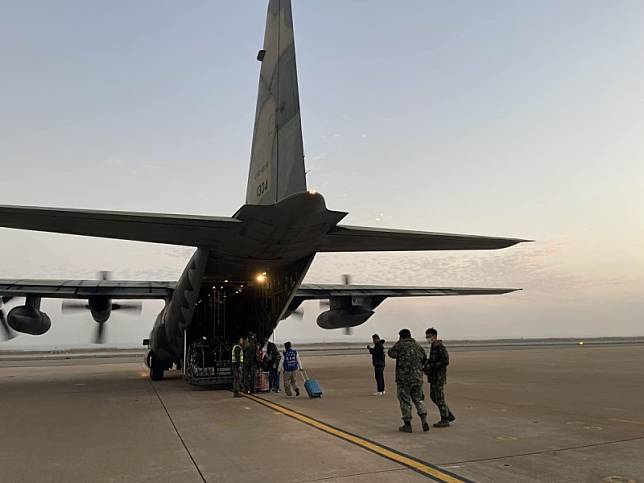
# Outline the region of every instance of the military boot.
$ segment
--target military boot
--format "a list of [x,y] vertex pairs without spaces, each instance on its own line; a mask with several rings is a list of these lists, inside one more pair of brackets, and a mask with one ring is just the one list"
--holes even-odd
[[448,420],[445,420],[441,419],[440,421],[432,425],[437,428],[448,427],[450,426],[450,424]]
[[451,422],[455,421],[456,418],[455,417],[451,411],[449,411],[448,421]]
[[430,430],[430,427],[427,421],[426,416],[427,415],[422,415],[421,418],[422,428],[424,432],[426,432]]
[[403,426],[399,427],[399,431],[408,433],[412,433],[411,421],[404,421],[404,422]]

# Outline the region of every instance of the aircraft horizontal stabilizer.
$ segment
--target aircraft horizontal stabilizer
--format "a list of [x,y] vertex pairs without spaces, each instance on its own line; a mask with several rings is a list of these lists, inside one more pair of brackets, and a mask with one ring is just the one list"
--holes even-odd
[[500,249],[509,247],[519,243],[532,241],[514,238],[500,238],[483,236],[425,232],[339,225],[324,237],[317,248],[318,252],[352,252],[375,251],[414,251],[437,250],[479,250]]
[[216,245],[220,241],[235,238],[242,223],[233,218],[190,215],[181,215],[89,210],[12,206],[0,205],[0,227],[69,234],[188,246]]

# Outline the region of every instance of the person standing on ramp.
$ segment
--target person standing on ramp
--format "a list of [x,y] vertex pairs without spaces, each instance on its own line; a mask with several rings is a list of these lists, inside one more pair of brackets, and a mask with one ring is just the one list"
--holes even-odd
[[372,356],[372,363],[374,367],[375,376],[377,387],[377,392],[372,395],[381,396],[385,395],[385,383],[384,378],[385,362],[384,341],[377,334],[373,334],[372,339],[374,345],[373,349],[370,345],[366,346]]
[[243,348],[243,382],[245,391],[251,394],[255,392],[255,376],[257,368],[257,343],[255,334],[251,332]]
[[233,391],[235,397],[241,397],[240,391],[242,388],[241,380],[242,378],[242,368],[244,360],[244,354],[243,349],[244,343],[244,339],[240,338],[237,344],[233,347],[232,352],[232,362],[233,384]]
[[272,342],[267,342],[267,353],[264,361],[266,368],[269,372],[269,390],[273,392],[279,392],[279,364],[281,360],[281,356],[276,345]]
[[437,338],[437,331],[434,327],[426,330],[426,338],[430,345],[430,354],[425,366],[425,370],[430,384],[430,398],[438,408],[442,420],[432,425],[435,427],[449,427],[451,422],[455,421],[455,417],[450,411],[445,401],[444,390],[444,386],[447,382],[446,375],[449,362],[449,355],[447,350],[442,341]]
[[302,370],[301,362],[298,353],[291,346],[291,342],[287,342],[283,345],[285,349],[284,354],[283,366],[284,382],[284,389],[287,396],[288,397],[292,396],[291,387],[294,391],[296,396],[299,396],[300,394],[295,375],[297,370]]
[[396,359],[396,372],[397,394],[404,424],[400,427],[398,431],[411,433],[412,408],[411,403],[413,402],[421,420],[423,431],[429,431],[429,425],[427,421],[427,410],[424,402],[423,385],[423,370],[427,357],[425,350],[412,338],[409,329],[402,329],[399,333],[400,339],[388,352],[389,357]]

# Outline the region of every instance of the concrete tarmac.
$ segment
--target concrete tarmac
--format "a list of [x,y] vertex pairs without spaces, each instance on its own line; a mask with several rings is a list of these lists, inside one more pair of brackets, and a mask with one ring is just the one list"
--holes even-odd
[[[178,372],[169,373],[166,381],[151,383],[142,362],[115,357],[63,361],[0,361],[0,482],[148,481],[225,482],[343,482],[427,481],[427,477],[396,462],[342,440],[246,398],[234,399],[228,391],[210,391],[186,385]],[[418,419],[413,420],[414,434],[399,433],[400,416],[393,380],[394,361],[389,360],[386,374],[387,394],[383,397],[370,395],[375,390],[369,355],[309,356],[303,360],[310,374],[319,380],[325,393],[322,399],[287,398],[282,394],[261,395],[266,399],[422,461],[431,463],[469,480],[482,482],[551,481],[644,482],[644,345],[529,348],[519,350],[453,351],[448,378],[447,401],[458,420],[449,428],[422,433]],[[432,420],[438,419],[435,407],[427,400]]]

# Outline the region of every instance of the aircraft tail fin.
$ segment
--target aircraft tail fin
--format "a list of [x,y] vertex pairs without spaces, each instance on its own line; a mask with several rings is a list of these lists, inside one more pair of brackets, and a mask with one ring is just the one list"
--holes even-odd
[[306,184],[295,50],[291,0],[269,0],[263,51],[259,52],[258,58],[262,63],[260,75],[255,122],[246,199],[246,204],[274,204],[295,193],[306,191]]

